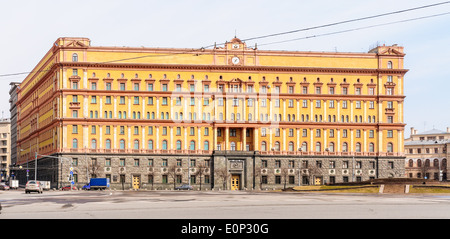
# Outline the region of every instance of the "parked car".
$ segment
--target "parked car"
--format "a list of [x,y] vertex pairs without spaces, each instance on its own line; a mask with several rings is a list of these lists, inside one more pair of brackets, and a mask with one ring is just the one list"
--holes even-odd
[[39,181],[37,181],[31,180],[27,182],[25,189],[25,193],[35,192],[42,193],[43,193],[43,187],[40,183]]
[[0,190],[8,190],[11,188],[9,186],[3,183],[1,183],[0,186]]
[[[69,190],[71,190],[71,186],[69,185],[62,187],[63,192],[64,191]],[[77,190],[76,186],[72,186],[72,190]]]
[[188,184],[184,184],[180,186],[175,188],[177,190],[193,190],[193,187]]

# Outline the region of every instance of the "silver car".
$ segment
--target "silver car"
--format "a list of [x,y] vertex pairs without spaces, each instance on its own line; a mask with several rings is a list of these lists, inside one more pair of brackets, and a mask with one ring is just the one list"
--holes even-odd
[[32,181],[28,181],[25,188],[25,193],[26,193],[34,192],[43,193],[43,185],[38,181],[30,180]]

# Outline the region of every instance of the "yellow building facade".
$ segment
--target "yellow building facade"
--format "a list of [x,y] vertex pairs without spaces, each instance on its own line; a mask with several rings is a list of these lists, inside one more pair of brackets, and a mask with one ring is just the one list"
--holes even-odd
[[[399,177],[404,175],[403,123],[404,83],[403,46],[380,46],[366,53],[268,51],[250,47],[237,38],[211,49],[186,49],[107,47],[92,46],[88,38],[59,38],[33,71],[21,84],[18,93],[18,164],[35,163],[37,154],[38,174],[57,185],[66,180],[70,165],[77,183],[86,182],[89,177],[110,177],[111,182],[136,188],[163,187],[189,182],[195,185],[202,183],[211,188],[243,189],[270,186],[313,184],[359,181],[382,177]],[[168,172],[171,163],[179,168],[176,174]],[[205,172],[199,173],[198,165],[207,165]],[[218,175],[221,169],[226,171],[225,176]],[[56,166],[60,171],[46,170]]]

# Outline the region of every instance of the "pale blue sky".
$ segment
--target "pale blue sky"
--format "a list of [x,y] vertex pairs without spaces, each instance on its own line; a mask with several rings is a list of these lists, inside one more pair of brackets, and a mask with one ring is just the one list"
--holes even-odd
[[[104,0],[58,1],[1,1],[0,6],[0,34],[0,75],[21,72],[30,72],[58,37],[89,37],[93,46],[128,46],[197,48],[227,41],[234,37],[235,31],[241,39],[316,26],[427,5],[445,1],[414,0],[390,0],[362,1],[358,0],[338,1],[327,0],[307,1],[269,1],[265,0],[251,1],[216,1],[208,0],[170,1]],[[406,96],[404,110],[406,127],[404,135],[409,136],[409,127],[415,127],[420,132],[434,128],[444,130],[450,126],[450,15],[442,16],[339,34],[277,44],[263,45],[272,42],[309,36],[442,13],[450,12],[450,3],[440,6],[383,17],[276,37],[246,42],[250,45],[258,43],[259,49],[272,50],[366,52],[377,43],[389,45],[398,44],[405,47],[405,67],[410,71],[405,75],[404,87]],[[9,82],[14,81],[22,81],[26,75],[10,77],[0,77],[0,109],[5,117],[9,117]]]

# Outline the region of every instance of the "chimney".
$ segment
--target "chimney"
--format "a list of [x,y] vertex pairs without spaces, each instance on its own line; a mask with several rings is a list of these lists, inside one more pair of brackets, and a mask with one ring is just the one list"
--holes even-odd
[[411,129],[411,135],[415,134],[414,131],[415,133],[414,128],[414,127],[409,128]]
[[447,133],[450,133],[450,127],[447,127]]

